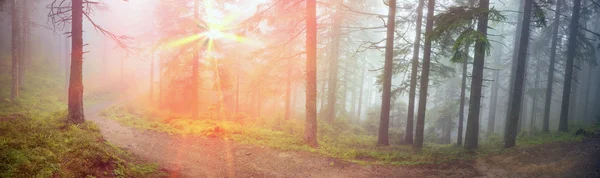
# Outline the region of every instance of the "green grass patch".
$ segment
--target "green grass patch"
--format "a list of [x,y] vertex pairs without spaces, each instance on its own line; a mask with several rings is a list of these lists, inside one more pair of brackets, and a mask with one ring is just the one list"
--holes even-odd
[[[336,120],[333,127],[323,122],[319,123],[318,132],[319,148],[312,148],[303,143],[304,125],[304,120],[293,120],[285,121],[273,118],[260,118],[248,117],[243,114],[232,116],[215,117],[216,113],[204,113],[198,121],[190,119],[185,116],[162,112],[157,109],[131,102],[113,106],[101,113],[101,115],[119,122],[123,124],[141,129],[165,132],[170,134],[203,136],[234,140],[238,143],[272,147],[283,150],[306,151],[329,157],[341,159],[362,164],[381,164],[408,165],[438,163],[464,159],[471,159],[492,154],[501,154],[509,150],[503,148],[502,138],[498,134],[488,137],[485,142],[481,142],[476,154],[470,153],[454,144],[443,145],[426,142],[422,150],[417,151],[408,145],[395,145],[384,147],[376,147],[377,136],[368,133],[363,127],[350,124],[342,120]],[[528,134],[524,131],[517,139],[518,147],[528,147],[552,142],[575,141],[581,141],[582,136],[577,136],[572,133]]]
[[164,175],[158,170],[158,165],[154,163],[148,163],[138,159],[123,150],[112,145],[104,140],[95,124],[88,122],[77,126],[73,125],[67,125],[63,122],[66,117],[66,105],[64,101],[64,90],[61,83],[48,77],[49,71],[42,70],[37,72],[45,75],[27,75],[25,84],[21,90],[21,95],[16,102],[12,102],[8,99],[10,95],[10,78],[7,74],[0,75],[0,118],[0,177],[127,177],[159,177]]

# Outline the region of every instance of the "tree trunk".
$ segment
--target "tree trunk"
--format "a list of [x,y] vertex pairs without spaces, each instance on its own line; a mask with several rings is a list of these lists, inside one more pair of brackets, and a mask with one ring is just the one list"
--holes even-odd
[[466,85],[468,61],[468,56],[469,49],[466,50],[467,56],[466,54],[467,58],[463,61],[462,69],[461,86],[460,100],[459,113],[458,127],[457,140],[457,145],[462,145],[463,135],[464,112],[465,104],[465,96],[467,83]]
[[29,11],[28,13],[29,7],[29,1],[22,1],[22,4],[20,4],[22,7],[20,11],[21,15],[19,18],[21,18],[20,21],[21,24],[20,29],[20,43],[19,56],[18,75],[19,79],[18,80],[18,84],[20,88],[23,87],[24,81],[25,66],[26,66],[28,59],[29,55],[27,43],[28,43],[29,27]]
[[72,0],[72,45],[70,79],[69,86],[68,109],[68,122],[72,124],[79,124],[84,122],[83,101],[83,85],[82,68],[83,62],[82,58],[83,54],[83,38],[82,34],[83,8],[83,4],[82,0]]
[[568,132],[568,113],[571,90],[572,77],[573,69],[573,64],[576,53],[577,41],[578,28],[579,22],[581,0],[574,0],[574,4],[573,11],[569,28],[569,35],[567,53],[567,57],[566,68],[563,93],[562,100],[561,111],[559,123],[559,132]]
[[525,1],[524,7],[521,33],[519,45],[518,58],[516,65],[517,67],[515,71],[514,83],[512,86],[509,101],[506,122],[505,126],[504,145],[505,148],[509,148],[513,147],[516,143],[516,139],[519,120],[521,113],[521,108],[523,93],[523,88],[525,72],[525,68],[530,32],[529,33],[530,26],[532,3],[532,1]]
[[[530,131],[533,132],[535,128],[535,123],[536,121],[535,116],[536,118],[537,102],[538,94],[536,93],[534,93],[532,104],[530,122]],[[537,91],[539,80],[540,67],[539,66],[539,57],[537,63],[534,85],[534,89]]]
[[389,0],[388,4],[389,8],[387,23],[386,49],[385,52],[385,60],[383,78],[383,85],[382,100],[379,129],[377,145],[380,146],[385,146],[389,145],[389,125],[390,115],[391,93],[391,89],[393,64],[394,44],[395,24],[396,4],[396,0]]
[[318,147],[317,138],[317,132],[316,109],[316,97],[317,93],[316,89],[317,69],[316,65],[317,45],[316,0],[306,0],[307,6],[306,29],[306,54],[307,58],[306,65],[306,112],[305,135],[305,140],[310,146],[314,147]]
[[[501,70],[497,69],[493,71],[493,82],[491,88],[490,108],[489,112],[488,125],[487,131],[489,136],[495,132],[496,112],[497,103],[498,97],[498,89],[500,86],[499,82],[500,78],[500,71]],[[497,48],[496,51],[495,59],[494,63],[499,65],[502,54],[502,48]]]
[[292,69],[291,64],[291,60],[288,59],[287,72],[286,90],[285,109],[285,119],[286,121],[290,119],[290,114],[291,90],[291,73]]
[[154,50],[152,50],[151,53],[150,70],[150,80],[149,103],[153,103],[153,98],[154,80]]
[[240,85],[240,70],[239,63],[236,63],[237,70],[236,71],[236,90],[235,109],[235,113],[238,114],[239,112],[239,101]]
[[363,70],[361,77],[360,88],[358,103],[357,114],[357,120],[356,120],[355,124],[359,124],[362,117],[362,107],[363,99],[364,87],[365,71],[367,70]]
[[[195,46],[193,52],[194,53],[192,59],[192,70],[191,83],[192,87],[191,100],[191,114],[193,119],[198,119],[199,109],[199,97],[198,93],[199,77],[199,49]],[[199,5],[199,0],[194,0],[194,18],[199,21],[199,15],[198,11]],[[219,97],[219,101],[221,101],[222,97]],[[218,75],[218,72],[215,74]],[[218,91],[219,93],[222,91]],[[223,107],[219,106],[219,108]],[[221,81],[216,81],[219,82]],[[221,111],[220,109],[218,110]]]
[[13,0],[12,7],[12,17],[11,21],[12,25],[12,67],[11,76],[12,74],[11,95],[11,101],[15,101],[20,95],[19,88],[19,69],[20,55],[19,57],[20,51],[19,47],[20,39],[20,16],[19,12],[20,8],[20,3],[23,1],[17,0]]
[[589,105],[590,91],[592,84],[593,72],[592,74],[593,70],[592,64],[588,66],[588,71],[589,71],[587,75],[587,82],[586,82],[584,103],[583,110],[584,110],[582,114],[583,116],[583,120],[584,122],[588,120],[589,120],[589,113],[588,115],[589,109],[588,111]]
[[554,24],[552,28],[552,36],[551,41],[552,39],[551,45],[550,60],[548,76],[546,89],[543,124],[543,133],[549,133],[550,110],[552,99],[553,86],[554,72],[555,64],[556,52],[558,37],[558,32],[560,21],[560,17],[562,2],[562,0],[558,0],[556,6],[554,21]]
[[[340,44],[341,18],[341,13],[337,12],[334,15],[332,31],[332,38],[331,54],[329,64],[329,68],[328,91],[328,101],[326,109],[327,114],[327,118],[330,125],[333,125],[336,115],[336,101],[337,85],[338,61]],[[336,8],[340,9],[341,0],[337,0],[337,4]]]
[[417,109],[417,119],[415,136],[413,146],[418,149],[420,149],[423,147],[425,114],[426,106],[428,91],[429,73],[430,67],[431,49],[432,41],[430,37],[433,29],[433,24],[435,4],[435,0],[429,0],[427,10],[428,8],[426,24],[425,39],[423,61],[421,75],[419,101],[419,105]]
[[72,45],[70,45],[70,41],[68,36],[65,36],[64,39],[65,40],[64,47],[64,61],[65,67],[64,65],[65,81],[65,90],[67,94],[69,91],[69,80],[70,76],[71,58],[71,52],[70,47],[71,49]]
[[415,99],[416,91],[416,87],[418,71],[418,67],[420,47],[422,22],[423,12],[424,0],[419,0],[417,8],[417,15],[415,31],[415,39],[413,49],[413,55],[411,63],[411,74],[409,93],[409,98],[407,115],[405,139],[404,142],[408,144],[413,144],[414,122]]
[[[467,121],[467,126],[465,138],[465,148],[468,150],[473,150],[478,148],[479,124],[479,118],[481,102],[482,85],[483,79],[484,61],[486,52],[485,49],[486,48],[484,43],[478,40],[475,45],[474,60],[472,74],[469,110]],[[488,20],[488,13],[483,13],[478,19],[477,29],[483,36],[487,36]],[[481,9],[489,10],[489,0],[480,0],[479,7]]]

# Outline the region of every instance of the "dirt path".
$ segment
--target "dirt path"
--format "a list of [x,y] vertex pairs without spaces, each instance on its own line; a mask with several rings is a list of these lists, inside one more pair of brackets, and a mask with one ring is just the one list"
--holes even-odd
[[97,123],[103,135],[109,142],[125,149],[142,158],[159,163],[172,177],[343,177],[492,177],[599,177],[598,169],[600,164],[600,152],[598,148],[600,142],[598,138],[579,144],[567,144],[575,146],[566,146],[566,144],[555,144],[539,148],[523,149],[516,150],[508,156],[492,156],[476,160],[462,161],[433,165],[405,166],[383,166],[377,165],[363,166],[303,152],[284,151],[263,147],[237,144],[229,140],[183,136],[172,136],[167,134],[140,130],[120,125],[118,122],[98,116],[99,112],[114,103],[106,102],[86,108],[86,118]]

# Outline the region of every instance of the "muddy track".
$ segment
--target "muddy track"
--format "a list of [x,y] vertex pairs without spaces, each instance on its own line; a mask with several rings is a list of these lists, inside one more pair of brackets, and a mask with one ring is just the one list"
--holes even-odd
[[[100,128],[102,134],[109,142],[125,149],[138,156],[150,161],[156,162],[173,177],[344,177],[492,177],[599,177],[600,153],[598,147],[600,142],[598,138],[590,139],[580,144],[553,144],[524,149],[516,149],[508,154],[488,157],[475,160],[468,160],[432,165],[402,166],[360,165],[309,153],[292,151],[284,151],[263,147],[239,144],[229,140],[188,136],[178,136],[150,131],[145,131],[121,125],[115,121],[98,116],[99,112],[107,108],[115,102],[105,102],[86,108],[86,118],[96,123]],[[555,169],[559,165],[558,171],[549,171]]]

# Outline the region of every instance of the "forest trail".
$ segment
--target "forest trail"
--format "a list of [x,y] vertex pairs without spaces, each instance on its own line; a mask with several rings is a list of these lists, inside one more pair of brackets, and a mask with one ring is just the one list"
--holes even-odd
[[111,143],[147,160],[159,163],[160,167],[169,173],[169,177],[345,177],[516,177],[600,177],[600,138],[596,137],[577,144],[561,143],[554,143],[522,149],[514,149],[505,154],[485,157],[474,160],[465,160],[439,164],[408,166],[374,165],[362,165],[325,157],[310,153],[294,151],[285,151],[258,146],[238,144],[230,140],[187,136],[178,136],[126,127],[113,120],[100,117],[99,112],[118,102],[113,101],[100,103],[86,108],[86,119],[95,122],[99,127],[104,138]]

